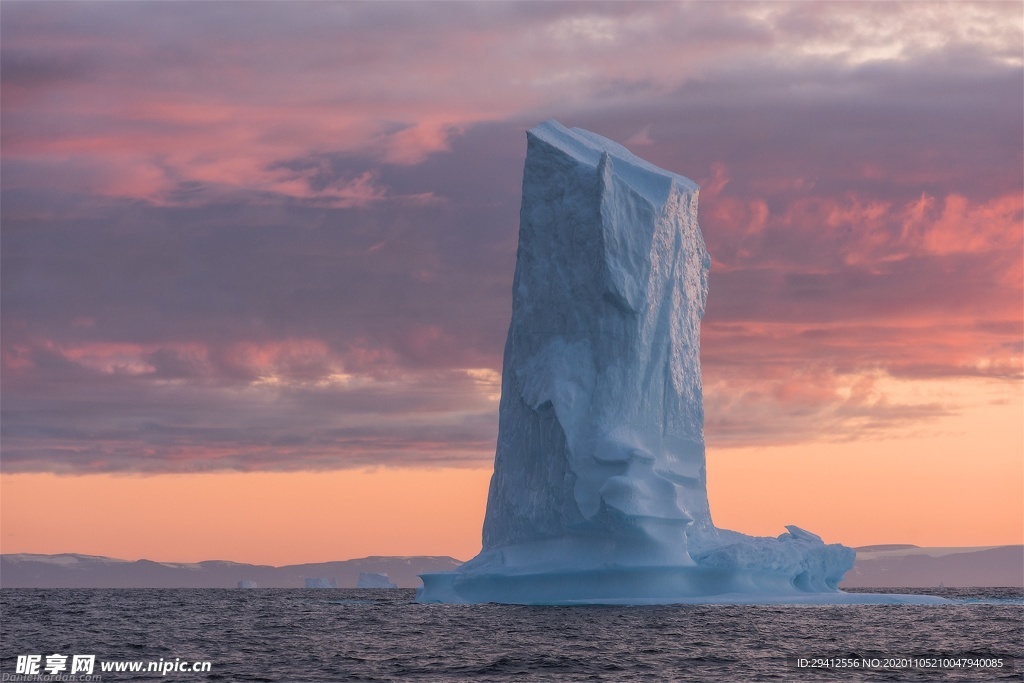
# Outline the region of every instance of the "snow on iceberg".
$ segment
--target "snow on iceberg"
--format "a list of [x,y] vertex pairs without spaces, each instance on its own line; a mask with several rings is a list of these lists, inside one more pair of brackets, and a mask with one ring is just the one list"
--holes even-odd
[[707,297],[710,261],[697,221],[697,184],[684,177],[655,167],[614,142],[584,130],[549,121],[529,131],[511,321],[504,354],[497,448],[479,555],[452,572],[423,574],[418,601],[456,603],[624,603],[813,601],[828,595],[843,603],[836,586],[855,561],[854,551],[792,526],[778,539],[754,538],[714,527],[707,499],[699,331]]

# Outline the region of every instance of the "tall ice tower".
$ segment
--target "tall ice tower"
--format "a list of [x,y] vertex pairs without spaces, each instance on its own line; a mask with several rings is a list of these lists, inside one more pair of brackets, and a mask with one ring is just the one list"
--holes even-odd
[[529,130],[511,320],[504,355],[498,441],[485,518],[482,553],[455,572],[424,575],[419,600],[450,602],[672,601],[697,595],[754,590],[786,591],[833,590],[852,561],[852,552],[794,527],[779,539],[755,539],[714,528],[707,499],[699,329],[707,298],[710,260],[697,221],[697,185],[687,178],[655,167],[616,143],[589,132],[550,121]]

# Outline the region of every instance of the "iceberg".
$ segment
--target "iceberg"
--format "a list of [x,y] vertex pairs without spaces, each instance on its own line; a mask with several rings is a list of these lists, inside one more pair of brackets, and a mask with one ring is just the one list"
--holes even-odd
[[397,584],[390,581],[388,574],[384,573],[361,572],[357,582],[356,588],[362,588],[385,589],[398,588]]
[[304,583],[304,587],[308,589],[313,588],[319,589],[326,588],[337,588],[337,584],[335,579],[331,579],[316,577],[311,578],[305,578]]
[[714,527],[707,497],[699,334],[707,297],[710,261],[697,220],[698,186],[688,178],[660,169],[609,139],[550,120],[528,131],[512,314],[504,353],[498,437],[479,554],[454,571],[422,574],[418,602],[519,604],[851,601],[836,587],[855,559],[855,552],[791,525],[779,538],[756,538]]

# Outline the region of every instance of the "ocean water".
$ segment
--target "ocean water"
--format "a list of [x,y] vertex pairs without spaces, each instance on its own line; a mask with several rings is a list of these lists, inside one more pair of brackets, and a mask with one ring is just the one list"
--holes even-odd
[[[223,590],[219,589],[4,589],[0,593],[0,675],[17,681],[19,656],[39,655],[43,667],[49,655],[95,655],[94,681],[260,681],[647,681],[838,680],[847,681],[1024,680],[1024,591],[1013,589],[886,590],[873,592],[926,592],[958,600],[951,605],[743,606],[712,605],[547,607],[491,605],[419,605],[412,590],[302,589]],[[209,671],[101,671],[101,665],[129,667],[134,662],[180,668],[209,661]],[[1002,668],[970,668],[985,660],[1001,660]],[[70,673],[70,663],[51,680]]]

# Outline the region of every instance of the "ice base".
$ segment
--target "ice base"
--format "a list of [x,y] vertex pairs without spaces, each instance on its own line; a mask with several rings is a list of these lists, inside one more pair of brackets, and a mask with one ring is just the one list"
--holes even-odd
[[[655,562],[651,552],[644,552],[642,539],[633,553],[595,537],[583,536],[520,544],[484,552],[455,571],[420,575],[425,585],[417,592],[417,601],[442,603],[573,604],[657,604],[704,603],[751,604],[786,603],[825,604],[851,603],[936,602],[931,596],[885,596],[843,593],[836,587],[854,560],[854,551],[838,544],[825,544],[814,534],[793,526],[777,538],[753,537],[725,530],[693,535],[688,542],[689,552],[679,557],[662,556]],[[623,562],[621,558],[636,558],[636,562]]]
[[799,589],[785,575],[755,570],[735,571],[702,567],[625,567],[526,574],[514,573],[469,573],[449,572],[420,575],[425,585],[417,591],[417,603],[467,604],[574,605],[757,604],[945,604],[951,602],[938,596],[858,593],[848,593],[837,590],[809,592]]

